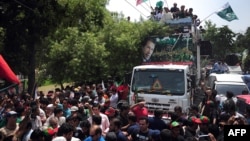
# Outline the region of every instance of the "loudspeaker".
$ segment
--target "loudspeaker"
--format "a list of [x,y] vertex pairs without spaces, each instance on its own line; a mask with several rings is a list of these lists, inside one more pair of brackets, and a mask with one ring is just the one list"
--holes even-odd
[[239,63],[239,59],[238,59],[237,55],[233,54],[229,55],[227,55],[225,59],[225,63],[226,61],[227,65],[232,66],[237,65],[235,64]]
[[191,83],[191,87],[194,88],[196,87],[196,75],[192,74],[191,76],[190,74]]
[[200,44],[200,55],[207,55],[212,56],[212,46],[210,42],[211,41],[201,41]]

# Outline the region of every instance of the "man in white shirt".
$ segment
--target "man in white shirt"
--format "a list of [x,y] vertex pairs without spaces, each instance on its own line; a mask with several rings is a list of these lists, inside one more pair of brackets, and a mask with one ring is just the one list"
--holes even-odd
[[54,113],[49,117],[47,119],[43,126],[43,128],[44,130],[48,128],[50,124],[49,125],[50,120],[52,117],[56,117],[58,119],[58,123],[60,127],[64,122],[65,124],[66,120],[66,119],[63,115],[63,110],[62,109],[57,107],[57,108],[54,109]]
[[109,99],[110,101],[110,107],[112,107],[117,108],[118,98],[117,88],[113,88],[112,90],[111,88],[111,95]]
[[[93,108],[89,107],[89,108],[92,112],[91,111],[92,115],[100,115],[102,119],[101,126],[102,131],[104,135],[109,131],[109,129],[110,123],[108,118],[107,115],[104,114],[100,112],[100,105],[98,103],[94,103],[92,107]],[[91,115],[88,119],[92,125],[92,117]]]
[[165,22],[173,19],[173,15],[167,7],[164,7],[163,13],[161,18],[160,23],[165,23]]

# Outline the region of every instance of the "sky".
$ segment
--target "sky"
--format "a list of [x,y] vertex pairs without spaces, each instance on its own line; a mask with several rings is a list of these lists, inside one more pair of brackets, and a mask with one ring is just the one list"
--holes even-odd
[[[200,24],[204,26],[205,22],[204,21],[211,20],[213,24],[216,24],[216,27],[221,27],[225,25],[227,25],[233,32],[238,33],[245,33],[247,28],[250,27],[250,14],[249,12],[250,0],[161,0],[161,1],[165,2],[164,3],[163,7],[172,7],[174,2],[176,2],[178,7],[182,6],[180,5],[185,5],[186,8],[193,8],[193,13],[197,15],[200,20],[204,22]],[[106,6],[109,11],[121,13],[122,12],[125,16],[126,17],[130,16],[131,17],[131,21],[139,21],[141,15],[145,20],[150,15],[151,9],[150,11],[150,6],[155,7],[157,2],[160,0],[157,0],[148,0],[140,5],[136,6],[136,0],[110,0],[108,5]],[[230,4],[234,12],[238,18],[238,20],[234,20],[230,22],[227,21],[221,18],[216,14],[211,14],[218,10],[224,5],[228,2]]]

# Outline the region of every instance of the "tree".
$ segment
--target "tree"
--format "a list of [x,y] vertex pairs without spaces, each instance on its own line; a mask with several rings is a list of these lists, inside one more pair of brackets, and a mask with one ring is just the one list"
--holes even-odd
[[243,34],[238,34],[236,41],[236,47],[240,49],[239,52],[243,52],[244,50],[246,50],[245,52],[247,52],[248,53],[246,57],[245,55],[243,59],[242,57],[243,61],[242,59],[242,64],[244,71],[249,71],[250,67],[250,27],[248,27],[247,31]]
[[[156,35],[163,35],[169,33],[168,30],[169,30],[167,26],[163,26],[158,23],[150,21],[140,22],[130,22],[125,19],[121,20],[113,19],[115,20],[110,20],[105,26],[103,30],[100,33],[100,40],[101,42],[105,42],[105,47],[108,52],[109,52],[108,55],[105,60],[107,63],[109,75],[113,77],[123,78],[125,74],[131,71],[133,67],[139,64],[141,64],[141,43],[143,39],[149,36]],[[120,22],[115,22],[118,21]]]
[[77,27],[73,28],[68,28],[59,30],[56,35],[60,36],[62,33],[66,38],[57,38],[61,40],[52,41],[50,46],[51,48],[49,55],[49,60],[47,68],[47,74],[51,75],[51,80],[60,84],[63,84],[63,82],[78,82],[89,81],[93,81],[93,78],[98,78],[103,77],[103,74],[105,74],[105,69],[107,66],[103,60],[103,58],[107,56],[107,52],[106,51],[103,43],[98,41],[98,39],[94,33],[88,32],[80,32]]
[[38,1],[36,0],[24,1],[26,0],[14,1],[5,0],[0,3],[3,8],[1,10],[1,22],[0,26],[4,28],[6,32],[5,33],[4,45],[4,49],[2,53],[8,61],[10,65],[17,74],[21,73],[22,74],[28,77],[28,92],[30,93],[34,92],[35,78],[35,74],[36,62],[35,58],[37,51],[41,45],[41,40],[45,37],[57,27],[60,22],[60,17],[58,20],[57,18],[62,16],[64,12],[62,6],[58,4],[56,0],[47,1],[43,0]]
[[[23,0],[15,1],[4,0],[0,2],[1,7],[2,7],[0,16],[1,20],[0,26],[4,28],[6,37],[3,42],[4,42],[4,49],[2,53],[7,59],[14,71],[20,73],[24,75],[28,75],[28,92],[31,93],[33,92],[35,83],[35,70],[37,66],[36,58],[38,54],[38,58],[46,56],[46,55],[40,56],[42,52],[36,53],[39,51],[48,51],[44,45],[45,38],[49,35],[53,35],[57,28],[62,28],[69,27],[80,26],[82,31],[94,30],[98,30],[98,28],[103,26],[103,19],[106,13],[107,14],[105,6],[106,0],[102,0],[96,1],[92,0],[88,1],[76,0],[49,0],[51,1],[43,0],[33,0],[27,1]],[[43,59],[39,59],[40,61]]]
[[205,27],[206,30],[205,35],[205,40],[209,40],[212,44],[213,48],[212,49],[213,54],[213,58],[218,60],[225,59],[226,55],[230,54],[231,53],[235,53],[235,47],[234,45],[236,34],[230,29],[226,26],[220,27],[222,28],[217,28],[215,24],[211,24],[213,23],[211,21],[207,21]]
[[[106,62],[103,61],[103,59],[107,54],[104,47],[104,43],[99,41],[97,37],[99,32],[103,27],[108,20],[108,12],[105,6],[106,0],[96,1],[93,0],[89,1],[76,1],[72,0],[70,1],[60,0],[61,4],[68,7],[66,14],[60,27],[58,27],[57,31],[49,36],[47,39],[49,48],[48,48],[47,52],[49,52],[46,57],[49,62],[46,66],[44,64],[42,70],[46,70],[44,74],[51,76],[51,79],[55,82],[61,84],[66,81],[80,82],[83,81],[95,81],[106,75]],[[57,65],[60,64],[60,67]]]

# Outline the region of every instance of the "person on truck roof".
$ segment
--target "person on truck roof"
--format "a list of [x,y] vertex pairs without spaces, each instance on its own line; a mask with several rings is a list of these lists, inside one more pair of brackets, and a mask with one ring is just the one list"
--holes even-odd
[[173,18],[177,18],[176,14],[181,10],[177,7],[177,3],[175,3],[174,2],[173,7],[172,6],[170,10],[173,14]]

